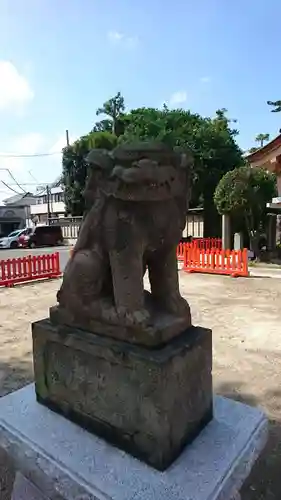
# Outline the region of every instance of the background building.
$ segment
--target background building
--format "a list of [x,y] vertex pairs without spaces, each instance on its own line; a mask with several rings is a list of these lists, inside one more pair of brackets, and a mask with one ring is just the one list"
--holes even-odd
[[34,223],[48,223],[48,210],[49,212],[49,218],[61,218],[65,217],[65,208],[63,188],[59,186],[44,189],[44,190],[39,193],[36,193],[35,197],[36,201],[30,207],[31,218]]
[[261,148],[246,156],[246,159],[252,168],[260,167],[276,174],[277,184],[277,192],[278,196],[272,199],[271,203],[268,203],[267,207],[268,211],[268,249],[275,249],[276,242],[281,243],[281,133],[278,136]]
[[[271,205],[277,205],[275,206],[281,208],[281,133],[278,136],[261,148],[258,149],[254,152],[246,156],[246,159],[252,167],[260,167],[265,169],[276,174],[277,182],[277,186],[278,196],[272,199]],[[275,208],[274,206],[270,208]]]
[[5,236],[14,230],[23,228],[28,227],[32,225],[31,216],[31,207],[36,203],[36,199],[32,193],[23,193],[8,198],[3,201],[4,205],[0,206],[0,237]]

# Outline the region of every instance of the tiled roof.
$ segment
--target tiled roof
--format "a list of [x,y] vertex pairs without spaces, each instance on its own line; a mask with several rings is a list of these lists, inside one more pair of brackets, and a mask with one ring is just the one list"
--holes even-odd
[[245,160],[246,159],[250,162],[256,161],[262,158],[267,154],[281,146],[281,134],[280,134],[261,148],[257,149],[257,150],[250,154],[245,156]]

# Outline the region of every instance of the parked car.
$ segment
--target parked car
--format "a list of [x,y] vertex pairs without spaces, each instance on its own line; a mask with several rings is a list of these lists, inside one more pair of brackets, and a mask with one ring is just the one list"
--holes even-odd
[[30,234],[24,235],[21,239],[21,245],[26,248],[32,248],[44,246],[54,246],[63,244],[63,236],[61,226],[57,225],[46,225],[44,226],[35,226],[32,230]]
[[10,249],[15,249],[21,246],[21,239],[31,233],[32,229],[30,228],[26,228],[24,229],[16,230],[10,233],[8,236],[0,238],[0,249],[7,249],[12,248]]

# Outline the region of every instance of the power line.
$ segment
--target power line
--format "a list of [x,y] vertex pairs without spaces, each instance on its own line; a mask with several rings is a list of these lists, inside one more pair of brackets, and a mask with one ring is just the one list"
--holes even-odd
[[0,153],[0,158],[25,158],[40,157],[51,156],[55,155],[62,154],[62,151],[58,152],[45,153],[29,154],[12,154]]
[[6,187],[15,193],[15,194],[20,195],[20,193],[19,193],[12,188],[2,180],[1,182],[3,183],[5,187]]
[[17,186],[22,190],[25,195],[26,192],[19,184],[15,178],[10,170],[11,169],[5,168],[0,168],[1,171],[5,171],[8,172],[8,173]]
[[38,180],[36,178],[33,174],[31,170],[28,171],[28,172],[31,178],[33,178],[36,183],[39,184]]
[[[57,152],[42,153],[30,154],[12,154],[0,153],[0,161],[2,157],[3,158],[30,158],[47,157],[62,154],[62,148],[61,151]],[[38,185],[41,187],[43,183],[41,183],[39,183],[30,170],[28,172],[30,177],[34,179],[35,183],[21,183],[20,185],[16,179],[8,168],[1,168],[0,166],[0,170],[8,172],[8,173],[15,184],[14,185],[18,187],[24,194],[27,194],[26,190],[21,186],[29,186],[34,185],[38,187]],[[46,185],[46,189],[48,200],[49,204],[50,190],[53,186],[48,183],[44,183]],[[8,189],[12,191],[18,195],[21,195],[2,180],[1,181]],[[69,132],[70,131],[66,130],[66,146],[68,147],[70,146],[69,137]]]
[[3,190],[5,189],[1,190],[3,189],[0,189],[0,193],[3,193],[8,196],[9,193],[8,193],[7,189]]
[[[12,154],[0,153],[0,158],[25,158],[40,157],[57,155],[62,154],[62,149],[61,151],[44,153],[28,154]],[[70,131],[66,130],[66,146],[69,147],[70,145],[69,136],[69,132]]]
[[23,192],[24,193],[26,193],[26,191],[22,188],[13,175],[9,169],[8,168],[8,172],[10,176],[12,179],[16,184]]
[[[41,182],[37,181],[39,182],[34,183],[36,182],[28,182],[24,183],[20,182],[20,185],[23,186],[38,186],[50,184],[52,183],[48,182],[50,183],[45,182]],[[10,186],[15,186],[18,184],[14,183],[10,183]]]

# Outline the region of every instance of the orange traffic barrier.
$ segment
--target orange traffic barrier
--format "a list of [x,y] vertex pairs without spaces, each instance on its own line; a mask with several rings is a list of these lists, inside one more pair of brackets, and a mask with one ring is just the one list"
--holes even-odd
[[184,260],[184,246],[186,245],[190,245],[196,248],[204,249],[205,250],[218,249],[222,249],[222,239],[220,238],[195,238],[189,243],[185,242],[181,243],[178,244],[177,249],[177,258],[180,262]]
[[0,260],[0,286],[10,287],[16,284],[37,280],[49,278],[56,278],[61,276],[59,254],[57,251],[56,253],[50,254],[23,257],[4,260]]
[[220,238],[195,238],[192,240],[192,244],[197,247],[201,249],[207,250],[216,249],[222,249],[222,239]]
[[177,260],[182,261],[184,260],[184,245],[187,243],[179,243],[177,247]]
[[233,277],[245,277],[249,276],[248,265],[248,250],[246,249],[236,251],[234,250],[222,250],[216,249],[206,250],[198,248],[191,244],[185,243],[184,247],[183,270],[189,272],[196,272],[218,274],[229,275]]

